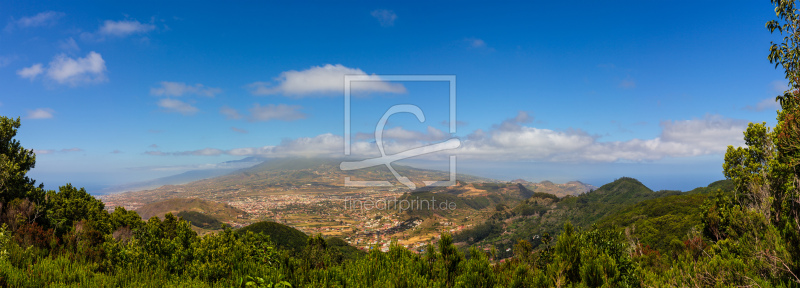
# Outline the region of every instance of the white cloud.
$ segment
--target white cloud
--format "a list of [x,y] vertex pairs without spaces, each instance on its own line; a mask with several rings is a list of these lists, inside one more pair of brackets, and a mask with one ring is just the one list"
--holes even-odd
[[179,113],[185,115],[191,115],[197,112],[199,109],[185,102],[178,100],[167,98],[158,101],[158,106],[164,108],[168,112],[174,112]]
[[[450,134],[431,126],[428,126],[425,132],[411,130],[407,130],[401,127],[396,127],[385,129],[382,133],[383,141],[414,142],[428,142],[445,140],[449,138]],[[375,136],[374,133],[358,133],[355,135],[355,139],[360,140],[374,140]]]
[[16,72],[20,77],[29,79],[29,80],[33,81],[36,77],[44,72],[43,66],[40,62],[29,67],[23,68],[19,70]]
[[378,20],[381,26],[386,27],[394,26],[394,23],[397,18],[397,16],[393,11],[384,9],[378,9],[371,12],[371,15]]
[[174,96],[178,97],[187,94],[191,94],[209,97],[213,97],[218,94],[222,92],[222,90],[218,88],[206,87],[203,85],[198,83],[193,86],[180,82],[175,82],[161,81],[161,87],[153,88],[152,87],[150,91],[151,95],[162,96]]
[[[344,75],[368,75],[359,68],[349,68],[339,64],[334,65],[328,64],[323,66],[314,66],[306,70],[300,71],[292,70],[283,72],[274,80],[278,83],[274,85],[266,82],[256,82],[249,85],[253,94],[258,95],[264,95],[281,94],[294,97],[302,97],[314,94],[326,94],[330,96],[338,95],[342,95],[344,88]],[[383,81],[379,76],[373,74],[368,77],[370,81],[352,83],[351,89],[355,92],[360,92],[367,93],[372,92],[395,93],[406,93],[405,87],[400,84]]]
[[122,20],[118,21],[106,20],[102,26],[99,29],[97,33],[103,35],[108,35],[112,36],[123,37],[134,34],[138,34],[150,32],[156,28],[153,24],[140,23],[139,21],[133,20]]
[[233,119],[241,119],[242,115],[235,109],[231,108],[227,106],[224,106],[220,108],[220,112],[221,114],[226,116],[226,119],[230,120]]
[[29,109],[27,118],[30,119],[48,119],[53,118],[54,111],[52,109],[48,108],[39,108],[34,110],[30,110]]
[[690,155],[695,155],[708,154],[716,152],[725,152],[727,145],[743,145],[743,132],[746,128],[749,122],[742,120],[730,119],[717,115],[707,115],[705,118],[699,119],[676,121],[666,121],[661,123],[662,129],[661,139],[666,142],[681,143],[692,147]]
[[55,24],[57,20],[64,16],[65,14],[61,12],[50,11],[46,11],[37,14],[33,16],[20,18],[19,20],[13,21],[6,26],[6,31],[11,31],[14,27],[25,28],[34,27],[49,26]]
[[206,148],[204,149],[192,151],[182,152],[176,155],[186,155],[205,156],[215,156],[220,155],[224,152],[222,150],[211,148]]
[[[273,146],[238,148],[226,151],[226,154],[240,156],[288,157],[306,156],[307,157],[316,156],[331,157],[343,153],[343,137],[327,133],[312,137],[301,137],[296,139],[286,140],[282,141],[279,145]],[[354,147],[359,147],[365,144],[359,141]]]
[[510,130],[502,125],[487,132],[479,130],[468,136],[458,154],[472,158],[500,160],[504,158],[508,160],[562,160],[558,159],[588,147],[595,142],[595,137],[580,130],[560,131],[523,126],[518,126]]
[[75,38],[70,37],[70,38],[60,41],[59,42],[59,48],[66,51],[70,52],[74,52],[81,51],[79,47],[74,39]]
[[306,115],[298,111],[303,107],[295,105],[277,104],[279,105],[270,104],[263,106],[254,103],[254,107],[249,110],[251,114],[249,121],[266,121],[275,120],[290,121],[304,119]]
[[34,153],[38,155],[52,154],[56,153],[60,153],[79,152],[84,151],[83,149],[75,147],[71,148],[67,148],[58,150],[52,149],[33,149]]
[[750,105],[748,105],[743,108],[744,110],[755,111],[763,111],[769,109],[774,110],[778,110],[780,107],[779,103],[776,101],[774,97],[770,97],[762,100],[755,105],[756,106]]
[[92,51],[85,56],[86,57],[74,59],[64,54],[57,55],[49,64],[47,70],[47,75],[50,79],[54,80],[60,84],[67,84],[74,86],[84,83],[96,83],[106,81],[107,79],[105,74],[106,68],[105,62],[100,54]]
[[236,127],[231,127],[231,130],[238,133],[245,134],[250,133],[247,130],[238,128]]

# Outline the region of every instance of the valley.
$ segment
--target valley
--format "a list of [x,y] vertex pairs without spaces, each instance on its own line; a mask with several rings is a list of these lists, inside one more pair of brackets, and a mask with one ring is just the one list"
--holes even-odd
[[[121,207],[137,211],[145,219],[170,213],[176,215],[182,211],[191,211],[204,214],[234,228],[243,227],[259,221],[272,221],[293,227],[309,235],[321,234],[326,237],[338,237],[363,250],[374,248],[387,250],[391,241],[415,251],[423,250],[423,246],[439,238],[442,233],[458,234],[483,223],[497,212],[500,207],[513,207],[533,195],[534,191],[545,191],[559,196],[579,195],[598,188],[577,181],[561,184],[544,181],[537,183],[520,180],[507,182],[460,174],[456,185],[449,187],[420,188],[412,191],[402,185],[387,187],[344,187],[343,176],[361,180],[393,180],[392,174],[384,167],[344,172],[337,167],[341,159],[269,159],[260,164],[218,177],[196,181],[181,185],[165,185],[155,189],[99,196],[107,207]],[[446,179],[448,173],[397,165],[398,172],[421,184],[422,180]],[[218,229],[193,226],[194,231],[204,234]],[[439,209],[443,202],[446,209]]]

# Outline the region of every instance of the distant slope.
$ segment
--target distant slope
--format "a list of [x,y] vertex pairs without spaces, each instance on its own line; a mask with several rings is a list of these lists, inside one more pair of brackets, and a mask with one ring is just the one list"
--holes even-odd
[[518,179],[511,182],[524,185],[527,188],[533,191],[551,194],[561,197],[569,195],[576,196],[594,190],[598,189],[598,187],[578,181],[572,181],[561,184],[557,184],[547,180],[536,183],[526,181],[524,180]]
[[699,187],[692,190],[685,192],[691,194],[705,194],[714,193],[718,190],[725,192],[733,191],[735,187],[732,180],[720,180],[710,184],[706,187]]
[[194,170],[188,171],[175,175],[159,178],[152,180],[119,185],[102,189],[95,193],[100,194],[104,194],[151,189],[157,188],[166,185],[178,185],[188,183],[199,180],[222,176],[236,171],[232,169],[225,169],[223,170]]
[[174,175],[159,178],[151,180],[124,184],[105,188],[101,190],[92,193],[100,195],[105,194],[144,190],[157,188],[166,185],[178,185],[229,174],[244,168],[262,163],[265,159],[260,157],[249,157],[238,160],[228,161],[217,164],[212,169],[192,170]]
[[246,214],[246,212],[224,203],[194,198],[188,199],[176,198],[163,201],[151,203],[143,206],[136,210],[143,219],[148,219],[154,216],[163,218],[166,213],[172,213],[175,215],[182,211],[189,211],[198,212],[223,222],[228,221],[235,220],[237,216]]

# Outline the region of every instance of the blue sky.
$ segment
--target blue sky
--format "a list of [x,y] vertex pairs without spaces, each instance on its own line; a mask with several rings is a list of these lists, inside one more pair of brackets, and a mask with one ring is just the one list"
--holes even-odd
[[[392,116],[387,127],[388,151],[396,152],[458,136],[463,143],[457,152],[460,172],[506,179],[584,181],[598,186],[622,176],[637,177],[653,189],[690,189],[723,178],[721,164],[726,145],[742,145],[741,134],[748,122],[776,122],[774,96],[786,86],[782,73],[767,61],[769,42],[780,40],[763,27],[775,15],[769,1],[655,1],[573,2],[571,7],[558,2],[520,2],[498,3],[462,2],[414,3],[406,1],[238,3],[172,2],[131,3],[2,1],[0,9],[0,115],[23,118],[18,140],[37,152],[37,165],[31,175],[52,188],[67,182],[93,188],[159,177],[254,155],[269,157],[342,155],[344,127],[342,74],[376,74],[371,86],[354,86],[352,140],[364,157],[378,152],[370,138],[382,113],[395,104],[416,104],[427,114],[423,124],[409,114]],[[457,134],[449,135],[446,83],[382,82],[379,75],[457,75]],[[428,155],[415,163],[437,168],[439,156]]]

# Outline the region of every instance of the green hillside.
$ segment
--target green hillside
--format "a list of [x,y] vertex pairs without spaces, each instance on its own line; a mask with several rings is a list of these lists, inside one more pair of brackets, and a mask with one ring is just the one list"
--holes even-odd
[[[244,235],[249,231],[254,233],[258,233],[269,236],[270,240],[279,248],[288,250],[294,253],[299,253],[304,250],[309,242],[310,237],[304,233],[294,228],[274,222],[266,221],[261,221],[236,230],[237,235]],[[326,239],[327,247],[332,249],[345,260],[355,260],[366,254],[366,253],[349,244],[343,239],[335,237]]]
[[720,190],[727,192],[732,191],[732,182],[728,180],[722,180],[713,183],[706,187],[702,187],[677,195],[673,195],[644,201],[608,215],[596,223],[600,229],[615,228],[626,229],[643,244],[662,252],[668,252],[680,248],[681,242],[692,229],[697,229],[702,222],[703,203],[711,193]]
[[249,231],[268,235],[270,238],[277,246],[297,252],[301,251],[306,244],[308,237],[306,234],[294,228],[274,222],[262,221],[241,228],[236,230],[237,234],[244,234]]
[[366,255],[366,252],[362,251],[355,247],[349,244],[344,240],[340,238],[336,237],[332,237],[325,240],[329,248],[331,248],[336,251],[336,253],[342,256],[343,260],[355,260],[360,258]]
[[520,240],[529,241],[535,247],[542,243],[542,236],[546,234],[553,235],[559,234],[565,222],[569,222],[578,227],[587,228],[600,219],[614,213],[641,202],[680,194],[680,191],[653,191],[634,178],[622,177],[593,191],[576,196],[567,196],[560,198],[554,195],[545,193],[532,193],[531,197],[521,202],[516,206],[496,212],[491,218],[483,223],[454,235],[454,240],[468,245],[495,246],[498,250],[501,257],[509,257],[511,253],[505,251]]
[[[617,211],[622,208],[643,201],[667,196],[680,194],[680,191],[663,191],[655,192],[644,185],[639,181],[633,178],[626,177],[622,177],[595,190],[581,195],[575,198],[575,203],[573,204],[569,201],[564,201],[571,204],[563,206],[580,211],[580,213],[576,213],[569,219],[572,223],[582,227],[586,227],[613,211]],[[572,198],[564,198],[568,200]]]

